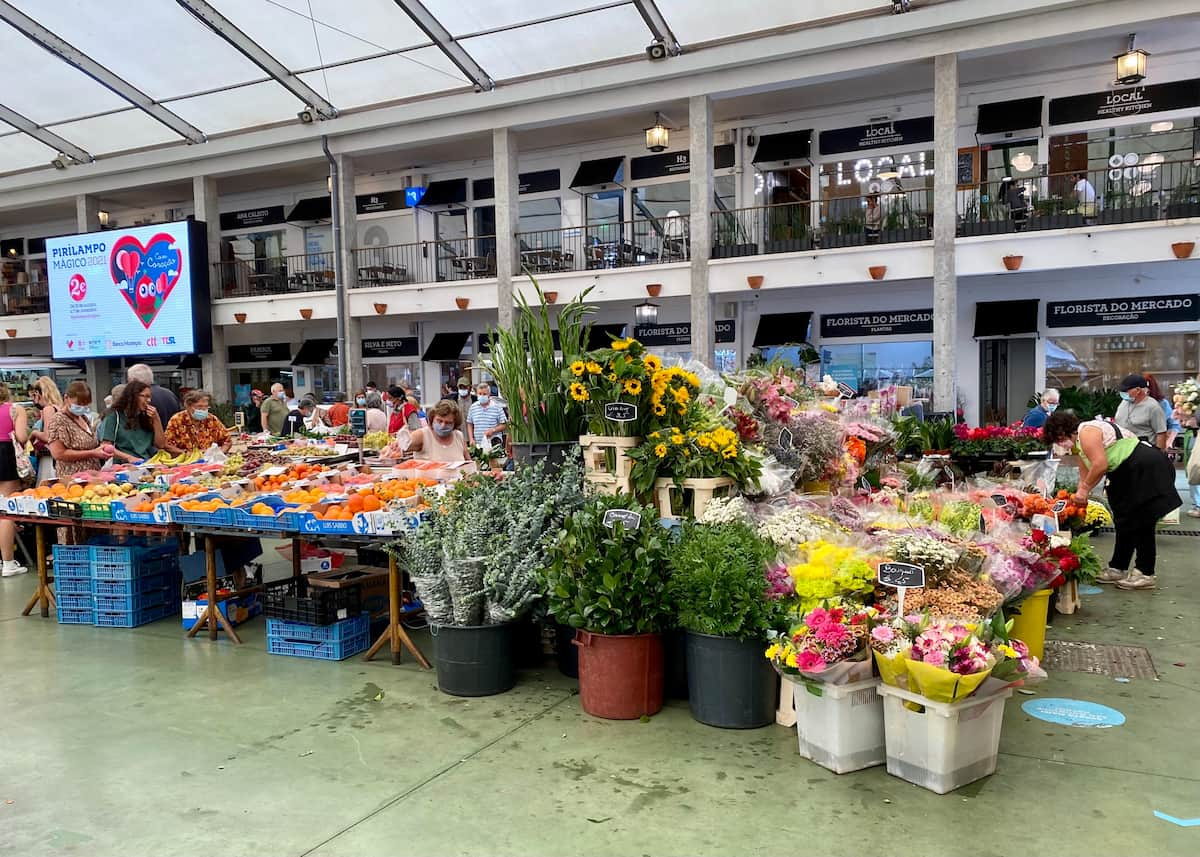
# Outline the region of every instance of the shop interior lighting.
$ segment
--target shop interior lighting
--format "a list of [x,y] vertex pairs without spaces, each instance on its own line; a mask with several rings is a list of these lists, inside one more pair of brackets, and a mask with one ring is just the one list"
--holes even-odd
[[110,216],[109,212],[105,210],[100,210],[97,212],[98,222],[102,228],[106,228],[109,226]]
[[657,323],[659,306],[649,301],[644,302],[634,306],[635,323],[639,325],[653,325]]
[[1146,77],[1148,53],[1135,48],[1135,34],[1130,34],[1128,38],[1128,49],[1123,53],[1115,56],[1116,64],[1116,83],[1124,85],[1130,85],[1140,83]]
[[1163,133],[1172,131],[1174,129],[1174,125],[1172,121],[1159,121],[1151,124],[1150,131],[1154,133]]
[[647,149],[652,152],[661,152],[667,149],[669,144],[669,130],[664,123],[664,118],[661,114],[656,112],[654,125],[645,129],[645,144]]
[[911,0],[892,0],[892,10],[893,14],[901,14],[911,10]]

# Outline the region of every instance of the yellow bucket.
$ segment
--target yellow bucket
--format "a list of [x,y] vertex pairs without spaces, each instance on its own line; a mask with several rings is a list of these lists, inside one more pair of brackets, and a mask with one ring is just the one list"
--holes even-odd
[[1023,641],[1027,646],[1031,654],[1040,660],[1043,656],[1049,600],[1053,592],[1053,589],[1043,589],[1031,594],[1020,606],[1021,612],[1013,617],[1013,625],[1010,631],[1010,636]]

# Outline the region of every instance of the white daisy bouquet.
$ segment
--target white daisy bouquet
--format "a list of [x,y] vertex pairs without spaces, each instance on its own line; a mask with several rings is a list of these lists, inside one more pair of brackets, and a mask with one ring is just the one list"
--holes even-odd
[[1181,416],[1188,417],[1195,415],[1200,406],[1200,387],[1195,379],[1188,379],[1175,386],[1175,391],[1173,397],[1173,402],[1175,409]]

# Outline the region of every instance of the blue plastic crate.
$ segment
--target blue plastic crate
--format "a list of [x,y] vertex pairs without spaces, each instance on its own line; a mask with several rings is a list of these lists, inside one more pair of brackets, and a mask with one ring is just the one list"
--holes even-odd
[[108,563],[95,563],[92,568],[92,575],[96,580],[109,581],[124,581],[159,575],[170,572],[178,567],[178,559],[176,555],[155,557],[135,564],[121,563],[112,564]]
[[92,610],[94,606],[93,596],[90,593],[86,594],[65,594],[60,592],[56,594],[56,601],[60,609],[71,611],[77,611]]
[[54,544],[53,549],[53,557],[56,565],[60,563],[77,564],[90,562],[91,556],[91,545],[68,545]]
[[272,618],[268,618],[267,626],[268,638],[290,642],[343,642],[360,634],[366,634],[369,630],[370,617],[368,613],[363,614],[328,625],[315,625]]
[[93,582],[90,577],[63,577],[60,575],[55,575],[55,591],[57,596],[70,595],[91,595],[93,591]]
[[[254,530],[288,532],[295,532],[299,530],[301,513],[292,511],[287,511],[277,515],[254,515],[249,510],[253,503],[244,506],[231,508],[232,526]],[[294,509],[299,507],[293,504],[286,508]]]
[[92,576],[92,567],[89,562],[75,563],[60,562],[56,561],[53,568],[53,575],[56,581],[66,580],[64,579],[89,580]]
[[82,625],[90,625],[94,624],[95,616],[95,611],[91,608],[84,610],[76,610],[64,609],[60,603],[57,612],[57,616],[59,624]]
[[94,596],[95,608],[98,613],[135,612],[168,604],[174,599],[177,603],[179,599],[178,589],[173,593],[166,589],[162,588],[138,594],[123,596]]
[[92,579],[91,584],[91,593],[98,596],[109,597],[125,597],[171,587],[179,588],[178,574],[159,573],[125,580],[108,580]]
[[364,632],[342,641],[313,642],[309,641],[297,641],[268,637],[268,652],[272,654],[313,659],[340,661],[365,651],[369,644],[369,633]]
[[[234,526],[232,509],[228,507],[209,512],[188,511],[183,509],[179,500],[168,504],[170,511],[171,522],[203,527]],[[208,493],[187,497],[186,500],[206,500],[220,498],[218,493]]]
[[109,612],[96,610],[94,624],[100,627],[110,627],[131,628],[157,621],[179,612],[179,603],[175,602],[151,607],[136,611],[119,611]]
[[172,540],[164,543],[150,546],[137,544],[125,545],[114,545],[94,544],[90,545],[90,560],[94,563],[117,564],[123,563],[130,564],[143,563],[166,555],[178,553],[178,543]]

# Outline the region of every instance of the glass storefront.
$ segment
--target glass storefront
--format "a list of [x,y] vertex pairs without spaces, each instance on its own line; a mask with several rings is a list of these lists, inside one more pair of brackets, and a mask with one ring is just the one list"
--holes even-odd
[[866,221],[867,197],[877,197],[881,209],[880,226],[883,230],[912,229],[926,226],[932,214],[933,182],[933,151],[927,150],[893,155],[886,155],[823,163],[819,168],[822,221],[829,224],[847,224],[853,221]]
[[250,368],[230,368],[231,388],[235,405],[241,406],[249,403],[251,389],[257,389],[268,395],[272,383],[281,382],[290,393],[294,390],[292,366],[273,366],[256,364]]
[[1075,386],[1095,390],[1116,388],[1124,376],[1135,373],[1152,373],[1163,387],[1173,386],[1188,378],[1194,378],[1200,370],[1200,332],[1162,334],[1121,332],[1106,335],[1051,337],[1046,342],[1046,386],[1061,388]]
[[1165,205],[1181,184],[1189,185],[1197,180],[1195,160],[1200,149],[1200,126],[1195,118],[1188,118],[1144,123],[1112,128],[1103,128],[1081,133],[1051,136],[1049,143],[1049,195],[1067,197],[1074,191],[1069,173],[1076,170],[1088,172],[1096,191],[1100,208],[1117,208],[1135,205]]
[[[408,385],[414,389],[418,398],[422,403],[426,401],[422,387],[421,365],[419,361],[409,362],[375,362],[363,365],[363,378],[367,381],[373,381],[379,389],[385,390],[394,385]],[[354,391],[346,391],[348,396],[352,395]]]
[[894,385],[912,386],[914,399],[930,398],[932,394],[933,348],[931,341],[825,345],[821,349],[821,373],[830,375],[837,381],[848,385],[860,395]]

